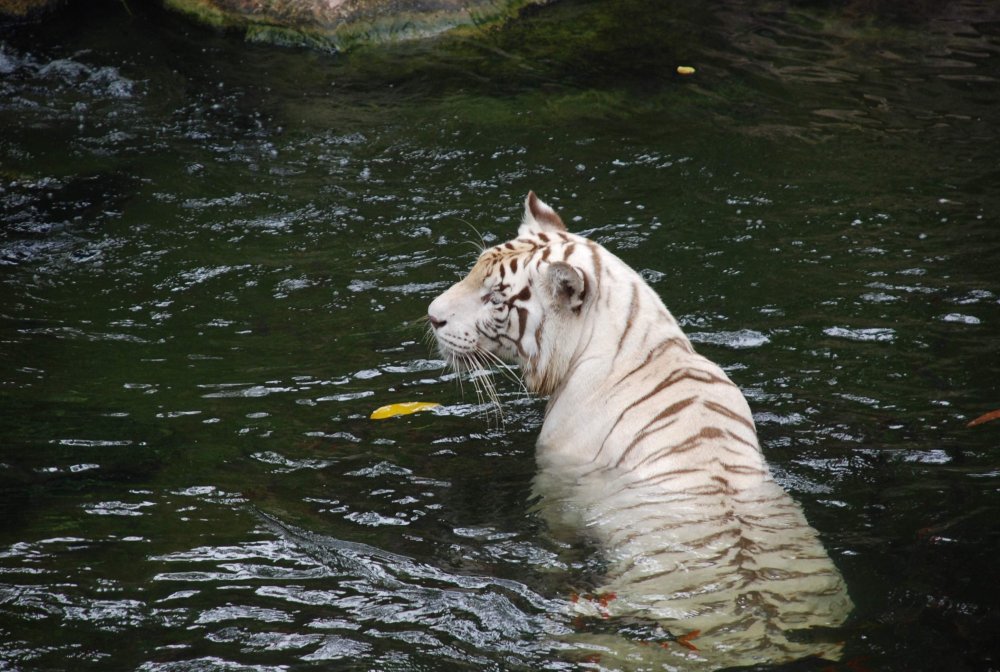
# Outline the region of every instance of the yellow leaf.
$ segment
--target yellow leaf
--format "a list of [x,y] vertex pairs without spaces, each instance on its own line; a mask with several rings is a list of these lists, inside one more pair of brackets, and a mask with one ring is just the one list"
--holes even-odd
[[434,402],[403,402],[383,406],[372,412],[370,418],[376,420],[385,419],[396,416],[409,414],[439,406],[441,404]]
[[692,75],[696,72],[695,68],[688,66],[677,66],[676,70],[678,74],[683,76]]

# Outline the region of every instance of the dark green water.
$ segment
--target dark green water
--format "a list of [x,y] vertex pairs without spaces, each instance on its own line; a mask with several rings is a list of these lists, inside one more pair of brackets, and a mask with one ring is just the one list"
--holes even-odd
[[[594,550],[551,538],[529,509],[534,440],[544,405],[502,385],[506,423],[498,427],[435,358],[419,321],[430,300],[470,266],[478,243],[512,236],[526,191],[533,188],[568,220],[642,271],[704,352],[722,363],[749,397],[772,469],[806,512],[847,581],[856,609],[843,632],[845,659],[809,670],[1000,670],[1000,420],[967,429],[968,421],[1000,406],[1000,13],[987,3],[953,2],[927,21],[874,28],[799,11],[768,12],[740,3],[562,2],[533,12],[514,27],[472,38],[341,57],[256,46],[200,31],[154,10],[110,1],[66,14],[44,27],[0,35],[0,670],[573,669],[542,644],[547,635],[573,629],[563,602],[594,571]],[[441,401],[445,411],[374,423],[367,416],[377,405],[410,400]],[[674,75],[677,64],[697,67],[693,78]]]

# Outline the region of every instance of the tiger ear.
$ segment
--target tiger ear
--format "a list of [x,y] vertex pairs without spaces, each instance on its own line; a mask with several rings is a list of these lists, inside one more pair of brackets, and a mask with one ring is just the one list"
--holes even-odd
[[586,297],[586,281],[583,273],[566,262],[558,261],[550,264],[545,272],[545,281],[552,297],[556,303],[574,312],[579,312]]
[[524,217],[518,231],[518,235],[529,235],[544,232],[550,233],[567,230],[565,225],[557,213],[549,206],[538,198],[533,191],[529,191],[525,201]]

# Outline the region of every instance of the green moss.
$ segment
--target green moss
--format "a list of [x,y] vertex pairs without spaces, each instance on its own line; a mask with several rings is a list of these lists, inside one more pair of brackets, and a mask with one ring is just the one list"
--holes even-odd
[[230,15],[224,12],[205,0],[164,0],[165,7],[179,12],[199,23],[209,26],[222,29],[237,27],[240,22]]

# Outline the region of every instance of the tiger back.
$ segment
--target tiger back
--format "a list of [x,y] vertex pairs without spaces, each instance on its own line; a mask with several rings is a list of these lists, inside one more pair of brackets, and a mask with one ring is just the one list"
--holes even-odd
[[852,608],[844,583],[797,504],[772,479],[760,449],[750,409],[742,393],[719,366],[697,353],[658,295],[627,264],[595,242],[567,231],[559,215],[530,192],[517,238],[483,251],[469,275],[432,301],[427,314],[442,355],[458,370],[478,368],[499,360],[518,364],[527,389],[549,398],[537,444],[539,510],[553,528],[569,528],[593,537],[606,553],[608,570],[603,592],[616,598],[576,607],[606,617],[648,618],[680,633],[699,632],[701,647],[660,647],[671,660],[696,669],[779,661],[815,655],[836,659],[838,646],[796,642],[791,631],[839,625]]

